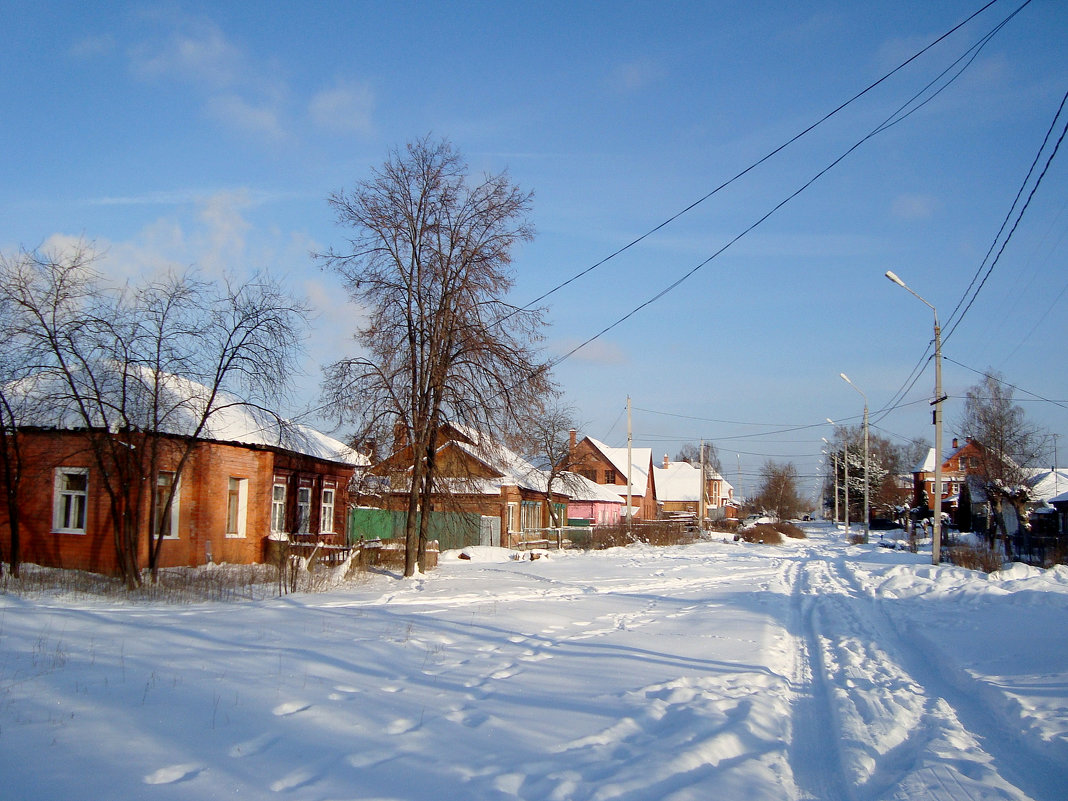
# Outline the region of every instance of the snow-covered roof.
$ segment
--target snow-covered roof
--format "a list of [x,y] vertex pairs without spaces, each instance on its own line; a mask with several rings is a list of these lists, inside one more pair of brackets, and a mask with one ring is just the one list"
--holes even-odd
[[[303,424],[292,422],[258,406],[249,404],[228,393],[220,392],[212,397],[209,388],[195,381],[170,374],[160,374],[161,401],[155,406],[158,411],[158,433],[191,437],[203,418],[206,405],[211,403],[206,421],[199,434],[200,439],[251,446],[278,448],[319,459],[355,466],[369,465],[367,457],[338,440]],[[84,427],[85,422],[56,378],[38,376],[7,387],[8,392],[23,404],[22,424],[35,427],[75,430]],[[138,427],[148,427],[149,408],[142,403],[139,410],[144,418],[129,421]],[[92,426],[115,425],[116,420],[108,420],[101,414],[93,414]],[[147,393],[148,383],[136,381],[127,385],[126,390]],[[128,408],[135,407],[138,401],[135,396],[133,401],[127,400]]]
[[1068,469],[1040,469],[1033,472],[1027,480],[1027,484],[1031,491],[1032,501],[1050,501],[1062,493],[1068,492]]
[[568,473],[563,493],[569,496],[573,501],[624,504],[624,498],[611,486],[598,484],[576,473]]
[[699,502],[701,498],[701,468],[682,461],[668,463],[667,467],[653,467],[654,483],[658,501],[677,502]]
[[[648,484],[648,471],[652,456],[652,449],[648,447],[642,448],[635,448],[631,447],[631,496],[643,497]],[[588,441],[609,460],[615,470],[625,479],[628,475],[627,462],[627,447],[611,447],[589,436]],[[626,496],[626,484],[616,491]]]
[[[513,485],[539,492],[545,492],[548,480],[547,474],[533,465],[517,453],[502,445],[490,443],[486,437],[476,432],[472,435],[466,428],[463,432],[474,440],[474,444],[457,439],[451,440],[441,447],[455,446],[492,470],[501,474],[500,478],[484,479],[475,479],[476,483],[484,484],[488,488],[492,487],[495,493],[502,486]],[[561,492],[560,488],[554,486],[554,492]]]
[[933,472],[936,466],[935,461],[935,450],[932,446],[928,451],[926,455],[911,471],[913,473],[920,473]]

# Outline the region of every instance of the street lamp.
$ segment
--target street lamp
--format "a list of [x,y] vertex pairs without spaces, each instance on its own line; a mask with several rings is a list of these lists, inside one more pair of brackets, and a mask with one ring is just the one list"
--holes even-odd
[[[848,539],[850,534],[849,479],[848,440],[843,436],[843,463],[844,505],[844,525],[846,538]],[[828,424],[835,425],[834,421],[826,417]]]
[[934,408],[933,419],[935,430],[935,466],[934,511],[932,546],[932,563],[937,565],[940,561],[942,487],[942,403],[945,399],[942,390],[941,355],[941,340],[940,327],[936,308],[912,289],[891,270],[884,273],[888,279],[905,289],[932,310],[934,317],[935,369],[935,395],[931,404]]
[[[839,504],[838,497],[839,493],[838,474],[838,470],[837,449],[831,455],[833,460],[834,480],[834,505],[833,520],[837,526],[839,514]],[[823,442],[827,444],[830,449],[831,443],[824,437]]]
[[866,394],[850,380],[846,374],[840,372],[840,377],[860,394],[864,400],[863,423],[864,463],[864,542],[868,543],[870,532],[869,488],[870,484],[869,471],[869,442],[868,403]]

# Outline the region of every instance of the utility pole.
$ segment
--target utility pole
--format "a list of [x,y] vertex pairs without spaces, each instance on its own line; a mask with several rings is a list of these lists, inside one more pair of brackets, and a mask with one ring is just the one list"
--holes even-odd
[[844,521],[846,537],[848,538],[850,533],[849,500],[849,475],[848,444],[843,440],[844,462],[844,492],[845,496]]
[[626,518],[628,533],[632,528],[632,431],[631,408],[631,399],[629,395],[627,397],[627,472],[626,476],[627,486],[627,513]]
[[699,517],[698,524],[700,532],[704,530],[704,523],[707,511],[706,500],[706,489],[707,485],[705,455],[705,446],[703,440],[700,441],[700,485],[699,508]]

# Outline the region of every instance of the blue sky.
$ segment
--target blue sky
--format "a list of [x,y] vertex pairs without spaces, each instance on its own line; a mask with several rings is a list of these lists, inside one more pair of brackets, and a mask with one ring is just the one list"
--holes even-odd
[[[118,279],[173,264],[215,271],[264,267],[284,276],[317,307],[302,400],[314,405],[319,365],[346,353],[355,313],[335,277],[322,271],[308,254],[343,241],[325,198],[367,177],[392,148],[427,134],[452,139],[475,172],[507,170],[517,184],[534,192],[535,241],[517,250],[515,301],[523,304],[659,224],[805,129],[980,8],[982,2],[406,3],[36,3],[7,0],[2,7],[6,55],[0,63],[0,246],[5,252],[83,237],[107,252],[99,266]],[[583,433],[623,445],[625,397],[633,397],[635,443],[674,455],[680,443],[705,438],[717,443],[728,478],[749,486],[764,459],[793,460],[803,476],[816,473],[825,417],[855,424],[863,401],[838,375],[844,371],[867,394],[879,432],[894,439],[930,436],[931,365],[889,412],[879,411],[898,396],[931,339],[931,311],[882,276],[891,268],[938,308],[944,323],[968,291],[1068,89],[1068,6],[1054,0],[1034,0],[993,37],[959,78],[911,116],[867,141],[805,191],[671,292],[558,366],[555,373],[583,424]],[[558,356],[611,324],[714,254],[863,138],[1023,2],[999,0],[961,30],[791,146],[656,234],[548,299],[547,351]],[[1058,435],[1068,434],[1068,269],[1068,155],[1059,153],[996,267],[945,345],[946,441],[958,432],[962,394],[990,366],[1002,371],[1033,420]]]

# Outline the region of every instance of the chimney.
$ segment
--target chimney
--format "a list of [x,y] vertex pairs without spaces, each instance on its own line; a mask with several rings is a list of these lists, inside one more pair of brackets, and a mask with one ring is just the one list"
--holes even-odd
[[669,463],[669,458],[667,453],[665,453],[663,459],[663,468],[666,469],[669,467],[670,461]]
[[576,444],[576,436],[577,434],[576,429],[573,428],[569,430],[569,450],[574,451]]
[[955,436],[952,440],[952,446],[953,450],[957,450],[958,448],[958,440]]

